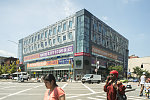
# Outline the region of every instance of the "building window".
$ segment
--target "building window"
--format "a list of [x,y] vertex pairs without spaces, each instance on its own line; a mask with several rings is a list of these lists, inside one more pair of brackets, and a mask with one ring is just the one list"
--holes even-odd
[[61,36],[58,36],[57,40],[60,44],[61,40]]
[[55,39],[53,39],[53,44],[55,44]]
[[53,35],[56,35],[56,28],[57,27],[53,28]]
[[32,36],[32,42],[33,44],[33,40],[34,40]]
[[73,39],[72,36],[72,32],[69,32],[68,35],[68,39],[72,40]]
[[45,38],[44,37],[44,33],[41,34],[41,39]]
[[63,26],[63,31],[66,31],[66,23],[64,23]]
[[53,35],[52,34],[52,31],[50,29],[49,31],[49,36]]
[[40,40],[40,34],[38,34],[38,40]]
[[45,38],[47,38],[47,31],[45,31]]
[[41,47],[44,48],[43,42],[41,42]]
[[101,25],[99,24],[98,32],[101,32]]
[[63,41],[67,40],[66,39],[66,35],[63,36]]
[[37,37],[36,35],[34,38],[34,41],[36,41]]
[[45,43],[45,46],[47,46],[47,40]]
[[52,45],[51,39],[49,39],[49,45]]
[[69,28],[72,28],[72,21],[69,21]]
[[61,30],[61,26],[58,26],[58,31],[60,34]]
[[40,48],[40,44],[38,44],[38,48]]

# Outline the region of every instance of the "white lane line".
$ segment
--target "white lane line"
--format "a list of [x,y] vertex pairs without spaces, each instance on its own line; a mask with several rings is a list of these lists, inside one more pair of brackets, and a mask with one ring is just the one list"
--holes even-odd
[[86,97],[89,99],[96,100],[106,100],[104,99],[99,99],[90,97]]
[[61,87],[63,89],[69,84],[67,83],[65,84]]
[[97,97],[106,98],[106,96],[95,96]]
[[84,84],[81,84],[88,89],[93,93],[97,93],[96,92]]
[[[34,88],[29,88],[29,89],[24,90],[11,94],[8,95],[0,98],[0,100],[2,100],[8,97],[19,94],[23,92],[28,91],[32,89]],[[40,87],[38,86],[43,86],[41,85],[34,87],[35,88]]]
[[68,98],[76,98],[77,97],[89,95],[96,94],[100,93],[101,92],[97,92],[93,93],[83,94],[79,94],[78,96],[78,94],[75,96],[65,97]]

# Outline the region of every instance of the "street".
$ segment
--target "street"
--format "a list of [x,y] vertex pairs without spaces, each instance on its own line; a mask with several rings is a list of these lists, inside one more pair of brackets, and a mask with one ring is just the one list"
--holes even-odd
[[[8,82],[0,82],[0,100],[43,100],[44,94],[46,89],[44,83],[26,83]],[[64,90],[66,94],[66,100],[106,100],[106,94],[103,90],[103,87],[105,83],[96,84],[83,84],[80,82],[57,82],[58,86],[64,89]],[[131,91],[126,93],[128,100],[145,100],[145,96],[141,97],[137,96],[139,95],[140,87],[137,86],[137,83],[129,83],[133,86],[132,87],[136,89],[135,91]]]

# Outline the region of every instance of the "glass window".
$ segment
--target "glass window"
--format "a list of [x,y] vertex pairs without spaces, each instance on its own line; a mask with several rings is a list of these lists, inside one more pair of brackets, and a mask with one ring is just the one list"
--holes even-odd
[[34,41],[36,41],[37,37],[36,35],[34,38]]
[[53,44],[55,44],[55,39],[53,39]]
[[61,36],[58,36],[57,40],[60,44],[61,40]]
[[44,37],[44,33],[41,34],[41,39],[45,38]]
[[33,44],[33,40],[34,40],[32,36],[32,42]]
[[101,32],[101,25],[99,25],[98,31]]
[[68,37],[71,41],[73,39],[72,36],[72,32],[70,32],[68,33]]
[[50,38],[49,41],[49,45],[53,44],[52,43]]
[[61,32],[61,26],[58,26],[58,32]]
[[69,21],[69,28],[72,28],[72,21]]
[[35,43],[34,46],[35,51],[37,48]]
[[38,40],[40,40],[40,34],[38,34]]
[[47,46],[47,40],[45,43],[45,46]]
[[47,31],[45,31],[45,38],[47,38]]
[[66,31],[66,23],[64,23],[63,26],[63,31]]
[[43,42],[41,42],[41,47],[44,48]]
[[56,28],[57,27],[53,28],[53,33],[55,36],[56,32]]
[[66,35],[63,36],[63,41],[67,40],[66,39]]
[[40,48],[40,44],[38,44],[38,48]]
[[52,34],[52,31],[50,29],[49,31],[49,36],[53,35]]

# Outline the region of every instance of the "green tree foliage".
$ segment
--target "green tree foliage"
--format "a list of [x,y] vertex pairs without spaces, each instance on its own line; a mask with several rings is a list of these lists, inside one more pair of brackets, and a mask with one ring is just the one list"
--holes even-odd
[[148,75],[149,77],[150,73],[146,70],[144,70],[137,66],[133,68],[133,73],[137,75],[139,78],[143,73],[144,72],[145,72],[147,77]]
[[0,76],[2,73],[2,65],[0,65]]
[[9,65],[5,64],[3,65],[5,66],[1,66],[0,64],[0,75],[3,74],[10,74],[16,72],[17,66],[16,67],[15,63],[13,63]]
[[8,72],[12,73],[16,72],[17,68],[18,67],[14,64],[16,63],[12,63],[10,66],[10,71]]
[[110,66],[108,69],[109,71],[114,70],[118,71],[119,75],[120,73],[120,76],[123,71],[123,66]]

